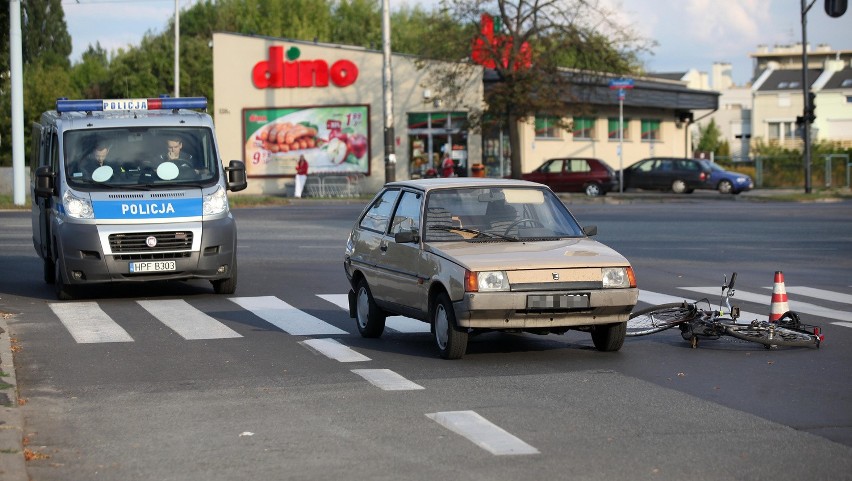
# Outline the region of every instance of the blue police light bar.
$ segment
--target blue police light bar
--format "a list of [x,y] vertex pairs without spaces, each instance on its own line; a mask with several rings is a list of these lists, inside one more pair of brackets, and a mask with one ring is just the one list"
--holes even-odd
[[56,112],[110,111],[168,110],[177,109],[207,109],[207,101],[206,97],[179,97],[177,98],[121,99],[99,99],[75,100],[59,99],[56,103]]

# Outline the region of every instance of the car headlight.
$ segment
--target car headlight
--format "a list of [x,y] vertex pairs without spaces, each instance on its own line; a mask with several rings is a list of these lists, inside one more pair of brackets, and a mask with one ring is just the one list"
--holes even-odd
[[67,190],[63,196],[63,206],[65,211],[70,217],[82,219],[89,219],[94,217],[91,201],[85,198],[76,196]]
[[472,272],[466,272],[465,287],[466,291],[471,292],[484,292],[509,291],[509,284],[507,275],[505,271],[494,271]]
[[208,195],[204,195],[203,206],[203,215],[215,215],[228,211],[228,199],[225,190],[219,185],[216,191]]
[[604,288],[627,288],[636,286],[634,274],[631,267],[613,267],[609,268],[602,268],[602,283]]

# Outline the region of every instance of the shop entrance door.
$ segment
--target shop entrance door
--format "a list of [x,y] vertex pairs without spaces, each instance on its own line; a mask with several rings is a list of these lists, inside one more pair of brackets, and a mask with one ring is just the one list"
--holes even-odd
[[467,117],[464,112],[431,112],[427,113],[409,113],[408,117],[410,173],[411,178],[433,177],[440,176],[443,157],[448,156],[452,159],[455,166],[454,173],[458,176],[467,176],[469,171],[466,122]]

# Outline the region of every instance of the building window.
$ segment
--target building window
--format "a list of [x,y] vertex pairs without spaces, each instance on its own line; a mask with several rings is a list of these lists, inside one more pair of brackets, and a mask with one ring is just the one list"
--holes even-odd
[[775,122],[769,122],[768,125],[768,140],[780,140],[781,136],[781,123]]
[[535,121],[535,138],[560,138],[560,131],[558,125],[558,121],[557,117],[549,116],[536,116]]
[[660,120],[650,119],[643,119],[641,122],[641,137],[642,141],[657,141],[661,140],[660,129]]
[[[616,141],[619,140],[619,118],[608,118],[608,139]],[[623,135],[622,139],[627,140],[629,137],[629,119],[624,117],[623,122]]]
[[590,140],[594,138],[594,129],[595,119],[588,117],[574,117],[573,122],[573,136],[574,140]]

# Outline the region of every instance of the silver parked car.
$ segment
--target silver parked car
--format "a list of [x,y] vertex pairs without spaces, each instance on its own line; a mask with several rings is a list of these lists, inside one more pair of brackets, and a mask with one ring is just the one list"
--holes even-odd
[[561,334],[571,329],[589,332],[597,350],[617,351],[623,344],[628,316],[638,300],[638,291],[630,262],[617,252],[589,237],[596,234],[595,226],[581,227],[558,197],[546,186],[528,181],[475,178],[451,178],[404,181],[386,184],[359,216],[346,243],[344,269],[353,289],[349,293],[350,316],[356,319],[359,332],[365,337],[379,337],[383,333],[386,315],[403,315],[430,323],[441,356],[452,360],[464,356],[470,333],[489,330]]

